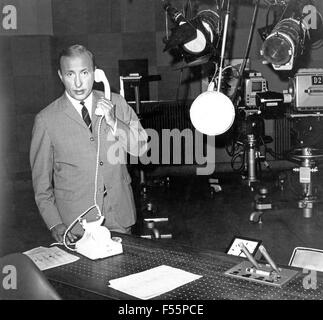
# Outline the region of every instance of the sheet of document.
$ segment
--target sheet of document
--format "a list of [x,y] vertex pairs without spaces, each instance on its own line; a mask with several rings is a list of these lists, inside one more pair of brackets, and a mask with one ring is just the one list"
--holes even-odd
[[165,265],[162,265],[157,267],[138,273],[116,279],[110,280],[109,287],[113,288],[117,290],[138,298],[145,300],[155,297],[175,289],[176,288],[203,277],[198,275]]
[[80,258],[71,254],[55,246],[49,248],[40,246],[31,250],[24,252],[37,266],[40,270],[44,270],[56,267],[77,261]]

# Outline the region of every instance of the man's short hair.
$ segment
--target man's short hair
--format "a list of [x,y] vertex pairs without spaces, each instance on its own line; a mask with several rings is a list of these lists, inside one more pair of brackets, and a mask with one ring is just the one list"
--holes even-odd
[[92,61],[93,65],[93,69],[95,69],[96,63],[95,65],[95,60],[94,56],[91,51],[90,51],[85,47],[82,45],[77,44],[68,47],[64,49],[60,52],[58,62],[59,66],[59,70],[61,70],[61,58],[64,57],[68,57],[77,56],[85,53],[88,54]]

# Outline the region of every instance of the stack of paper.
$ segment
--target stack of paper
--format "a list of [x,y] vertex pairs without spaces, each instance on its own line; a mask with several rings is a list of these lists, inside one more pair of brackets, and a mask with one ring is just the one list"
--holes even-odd
[[77,261],[79,257],[72,255],[61,249],[57,247],[51,247],[49,248],[40,246],[31,250],[24,252],[37,266],[40,270],[44,270],[56,267]]
[[146,300],[158,296],[202,277],[202,276],[190,273],[179,269],[164,265],[162,265],[157,267],[138,273],[127,276],[117,279],[111,280],[109,286],[117,290],[138,298]]

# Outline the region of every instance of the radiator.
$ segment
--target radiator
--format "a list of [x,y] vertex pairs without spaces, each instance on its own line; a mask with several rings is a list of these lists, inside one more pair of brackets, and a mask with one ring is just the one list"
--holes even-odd
[[291,149],[291,121],[287,119],[283,118],[285,119],[276,119],[275,122],[275,140],[274,138],[275,144],[275,153],[281,156],[282,156],[288,151]]
[[[181,159],[180,163],[173,163],[173,145],[171,142],[170,151],[170,164],[185,164],[185,154],[189,155],[193,155],[193,164],[194,162],[194,136],[195,130],[190,120],[189,111],[192,101],[143,101],[140,105],[139,112],[140,110],[139,117],[144,128],[147,129],[153,129],[159,134],[160,164],[162,161],[162,129],[168,129],[170,130],[177,129],[182,133],[181,148]],[[189,141],[187,135],[183,130],[186,129],[191,129],[191,133],[193,137],[193,144],[189,144],[188,142],[185,148],[185,141]],[[135,102],[129,102],[133,109],[136,110]]]
[[[193,129],[190,119],[189,115],[189,111],[192,101],[143,101],[140,105],[140,116],[142,124],[145,128],[150,128],[155,130],[160,133],[162,129],[176,129],[182,130],[188,128]],[[135,105],[132,101],[130,104],[136,111]]]

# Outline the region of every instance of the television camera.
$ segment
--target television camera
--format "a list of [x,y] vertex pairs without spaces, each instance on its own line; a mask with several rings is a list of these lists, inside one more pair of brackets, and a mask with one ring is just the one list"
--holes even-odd
[[[260,162],[264,161],[265,157],[261,155],[260,146],[264,146],[274,140],[270,137],[265,135],[265,128],[264,115],[268,116],[268,111],[272,113],[271,108],[260,108],[259,103],[258,94],[264,94],[268,92],[268,86],[267,81],[260,72],[257,71],[247,70],[244,75],[241,87],[241,98],[237,106],[237,115],[236,120],[232,134],[229,138],[230,142],[227,146],[227,152],[232,157],[231,162],[231,166],[234,171],[243,172],[247,171],[246,181],[251,188],[253,183],[258,181],[257,173],[260,172]],[[274,111],[280,110],[279,108],[275,108]]]
[[[321,144],[321,138],[320,121],[323,114],[323,68],[311,68],[309,69],[299,69],[293,78],[289,78],[288,89],[282,93],[274,92],[260,92],[256,94],[256,104],[257,108],[265,110],[272,105],[282,106],[286,106],[284,116],[294,121],[293,126],[293,130],[298,136],[291,149],[286,152],[285,157],[291,161],[298,162],[300,167],[293,168],[293,171],[299,173],[299,182],[302,188],[302,192],[298,201],[298,207],[303,210],[303,215],[306,219],[312,217],[313,211],[316,203],[320,201],[313,187],[313,179],[312,175],[318,172],[318,162],[323,160],[323,154]],[[315,129],[317,124],[318,130]]]
[[[267,109],[271,107],[280,108],[284,115],[291,118],[304,117],[309,117],[311,116],[318,117],[322,116],[321,112],[323,111],[323,68],[313,68],[309,69],[301,69],[296,73],[294,77],[289,79],[288,88],[281,93],[277,92],[263,90],[255,93],[255,107],[259,110],[266,112]],[[285,109],[289,106],[289,108]]]
[[323,111],[323,69],[317,69],[300,69],[293,79],[290,79],[289,84],[288,90],[284,92],[284,96],[286,101],[290,101],[293,107],[294,111],[304,113],[315,113]]
[[[264,59],[264,64],[271,64],[274,69],[278,71],[285,70],[292,70],[298,57],[304,54],[306,48],[314,44],[317,40],[321,39],[322,29],[322,16],[315,5],[315,1],[309,0],[292,0],[288,1],[277,1],[270,3],[267,15],[266,27],[259,29],[263,42],[260,52]],[[273,23],[269,26],[268,17],[272,8],[275,16]]]
[[264,92],[268,91],[266,79],[258,72],[250,72],[246,79],[245,80],[244,87],[244,91],[245,105],[248,107],[255,107],[256,105],[256,94],[259,92]]
[[[266,151],[276,157],[278,155],[271,153],[272,149],[267,149],[266,145],[274,141],[271,137],[265,135],[265,123],[264,119],[280,119],[284,118],[297,119],[295,126],[297,132],[297,126],[303,126],[305,117],[316,117],[320,118],[323,114],[323,69],[300,69],[293,78],[289,78],[288,88],[282,92],[275,92],[269,90],[266,79],[258,72],[250,70],[244,78],[242,98],[238,106],[237,120],[235,125],[234,138],[230,145],[228,152],[232,159],[231,166],[236,171],[243,171],[247,168],[248,174],[247,180],[249,183],[258,181],[258,172],[261,172],[260,166],[260,162],[266,163]],[[260,146],[264,146],[264,155],[260,154]],[[314,137],[309,137],[309,142],[313,143],[315,141]],[[297,146],[299,146],[303,143],[308,144],[303,138],[301,143]],[[237,167],[237,163],[242,164]]]
[[290,103],[285,95],[277,92],[269,91],[268,84],[267,80],[263,77],[261,73],[257,71],[248,71],[244,79],[242,86],[242,98],[238,104],[238,108],[240,115],[246,116],[255,115],[261,115],[262,118],[269,119],[280,118],[284,116],[286,107],[285,109],[284,103]]

